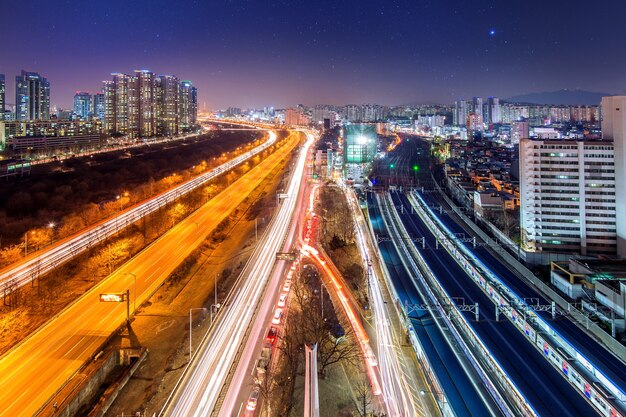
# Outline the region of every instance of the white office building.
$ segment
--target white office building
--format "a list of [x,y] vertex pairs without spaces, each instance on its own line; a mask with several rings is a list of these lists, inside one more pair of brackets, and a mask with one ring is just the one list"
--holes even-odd
[[[525,138],[520,141],[520,219],[522,247],[525,251],[532,252],[576,253],[584,255],[599,254],[615,255],[617,246],[616,233],[616,186],[613,142],[603,141],[544,140]],[[624,203],[619,208],[624,211]]]
[[620,257],[626,258],[626,96],[615,96],[611,97],[603,97],[602,102],[602,132],[603,140],[609,140],[614,142],[615,164],[615,198],[618,209],[616,215],[617,247],[617,252]]

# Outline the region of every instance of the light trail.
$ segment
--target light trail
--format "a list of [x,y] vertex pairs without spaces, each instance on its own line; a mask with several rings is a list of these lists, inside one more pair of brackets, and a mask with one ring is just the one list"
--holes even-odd
[[0,270],[0,285],[10,283],[19,287],[33,281],[40,276],[67,262],[147,215],[172,202],[240,164],[268,148],[276,142],[276,133],[270,130],[268,140],[259,146],[242,154],[235,158],[222,164],[210,171],[189,180],[148,200],[129,208],[114,216],[95,224],[44,249],[37,251],[18,262]]
[[68,381],[74,376],[72,383],[80,383],[82,376],[78,373],[87,361],[91,360],[111,335],[126,322],[126,305],[122,303],[102,303],[99,299],[100,293],[117,293],[129,291],[134,305],[139,306],[149,298],[190,254],[205,241],[209,234],[243,202],[251,192],[261,186],[271,172],[278,167],[295,146],[295,140],[291,140],[270,155],[224,190],[191,214],[97,285],[76,300],[48,322],[0,358],[0,417],[32,416],[38,414],[39,409],[43,415],[54,415],[52,396],[61,393],[55,400],[62,406],[70,395],[70,390],[64,391]]
[[[307,141],[300,151],[297,163],[292,172],[288,188],[285,192],[289,197],[284,200],[242,272],[240,282],[241,286],[234,295],[226,301],[225,306],[219,313],[221,317],[211,332],[206,334],[178,383],[174,391],[161,411],[159,415],[164,416],[196,417],[207,416],[216,411],[220,394],[227,383],[227,378],[239,350],[246,339],[246,333],[254,316],[274,266],[277,252],[283,243],[295,209],[296,197],[301,185],[308,150],[313,141],[313,135],[307,133]],[[227,394],[221,408],[224,413],[231,413],[236,395]],[[239,384],[239,374],[235,373],[232,383]]]
[[383,398],[390,416],[411,416],[424,415],[426,408],[421,404],[416,404],[415,399],[411,394],[413,390],[401,366],[396,349],[396,342],[391,329],[391,321],[387,314],[380,284],[381,278],[376,275],[375,269],[370,267],[372,260],[376,258],[370,255],[366,238],[363,230],[366,226],[358,205],[353,193],[342,187],[353,212],[358,246],[361,256],[372,275],[369,280],[370,290],[369,294],[375,317],[379,367],[382,382]]
[[[306,242],[310,237],[310,233],[307,233],[307,237],[301,240],[301,252],[315,261],[318,267],[322,269],[330,279],[333,285],[338,298],[354,332],[362,352],[365,359],[366,371],[369,378],[373,394],[379,396],[382,392],[375,368],[379,364],[369,342],[369,337],[346,294],[342,284],[339,280],[334,272],[320,255],[318,250]],[[318,187],[316,185],[311,192],[311,196],[309,202],[309,211],[308,216],[314,216],[313,206],[314,202],[314,195]]]

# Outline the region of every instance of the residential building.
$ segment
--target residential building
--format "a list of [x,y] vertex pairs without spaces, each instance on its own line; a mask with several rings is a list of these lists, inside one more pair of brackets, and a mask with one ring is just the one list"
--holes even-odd
[[618,256],[626,258],[626,96],[614,96],[612,97],[603,97],[602,102],[602,134],[603,140],[608,140],[613,141],[614,151],[615,155],[614,159],[615,165],[615,198],[618,209],[616,220],[617,246]]
[[180,96],[180,82],[177,77],[169,75],[164,75],[157,78],[156,83],[157,87],[155,91],[157,95],[155,98],[156,104],[157,134],[171,136],[179,134],[179,112],[178,112]]
[[[128,75],[121,73],[112,73],[113,80],[104,82],[103,90],[105,103],[105,113],[104,128],[106,133],[124,135],[129,134],[131,100],[130,87],[134,80]],[[136,106],[134,98],[132,107],[134,113]],[[133,122],[136,118],[137,117],[133,117]]]
[[467,101],[465,100],[459,100],[455,102],[455,109],[453,115],[453,124],[458,126],[465,125],[467,121],[468,110]]
[[6,92],[5,83],[5,78],[4,74],[0,74],[0,121],[4,120],[5,106],[5,90]]
[[80,118],[88,118],[92,113],[92,99],[90,94],[86,92],[78,92],[74,95],[73,102],[73,109],[74,115]]
[[487,104],[487,116],[486,121],[489,125],[496,124],[501,122],[499,98],[495,97],[489,97]]
[[193,86],[192,82],[184,79],[180,84],[179,111],[179,122],[181,131],[189,130],[197,124],[197,114],[198,110],[197,103],[197,90],[195,86]]
[[46,120],[50,118],[50,85],[47,79],[34,72],[29,72],[22,70],[21,75],[16,76],[15,109],[16,120]]
[[98,118],[102,121],[104,121],[105,107],[104,93],[97,93],[93,95],[92,109],[94,117]]
[[515,121],[511,123],[511,144],[518,145],[521,139],[530,137],[530,133],[529,124],[527,121]]
[[150,137],[156,135],[176,135],[182,131],[189,130],[197,124],[197,91],[190,81],[179,82],[178,78],[168,75],[158,77],[150,71],[140,70],[131,75],[114,73],[112,81],[104,81],[103,92],[104,104],[104,131],[109,134],[127,135],[132,138],[143,137]]
[[286,108],[285,111],[285,124],[292,126],[307,126],[310,122],[310,118],[301,111],[297,109],[293,108]]
[[150,137],[156,135],[155,120],[155,116],[154,118],[156,103],[154,98],[155,94],[155,81],[156,77],[154,73],[146,70],[135,70],[135,83],[137,102],[137,113],[139,130],[138,135],[140,137]]
[[483,124],[482,113],[470,112],[467,117],[467,128],[468,136],[474,132],[483,132]]
[[521,208],[520,221],[522,248],[529,252],[547,252],[612,255],[616,253],[616,186],[613,143],[606,141],[540,140],[524,138],[520,142],[520,198]]

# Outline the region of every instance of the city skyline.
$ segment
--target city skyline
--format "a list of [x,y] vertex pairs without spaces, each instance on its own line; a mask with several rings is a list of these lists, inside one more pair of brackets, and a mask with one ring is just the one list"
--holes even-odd
[[[179,4],[163,15],[159,2],[122,13],[118,3],[78,8],[67,5],[54,6],[29,2],[5,6],[6,22],[0,30],[1,35],[27,30],[33,35],[24,39],[24,46],[4,51],[0,71],[10,80],[22,70],[39,72],[51,81],[51,104],[70,109],[75,91],[97,92],[111,73],[129,68],[149,69],[159,74],[172,74],[194,80],[200,91],[199,106],[214,109],[230,106],[253,107],[324,103],[339,104],[374,102],[387,105],[421,102],[451,103],[458,98],[477,96],[505,97],[533,92],[578,88],[615,94],[624,93],[626,58],[612,54],[626,38],[624,31],[613,30],[626,6],[615,1],[603,8],[587,8],[583,17],[574,3],[560,1],[514,8],[483,1],[469,3],[450,1],[418,4],[412,2],[349,4],[322,2],[311,5],[287,3],[267,5],[250,3],[201,5],[193,3]],[[7,82],[7,102],[14,104],[14,84]],[[71,44],[74,61],[69,66],[63,53]],[[24,21],[17,13],[36,10],[31,19]],[[584,23],[585,33],[572,30]]]

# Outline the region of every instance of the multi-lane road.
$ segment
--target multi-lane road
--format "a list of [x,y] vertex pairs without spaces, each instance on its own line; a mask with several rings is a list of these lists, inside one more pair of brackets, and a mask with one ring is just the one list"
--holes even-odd
[[[299,138],[291,137],[285,144],[192,214],[76,301],[23,342],[0,358],[0,417],[31,416],[73,375],[92,357],[111,334],[126,320],[126,306],[122,303],[99,303],[99,294],[129,292],[132,305],[141,305],[163,282],[170,274],[252,191],[261,185],[269,173],[281,164],[290,155]],[[51,405],[47,403],[46,408],[52,414]]]
[[[273,273],[276,262],[276,253],[282,249],[294,216],[297,199],[302,182],[308,150],[313,141],[313,134],[307,134],[307,142],[300,150],[296,165],[292,168],[290,181],[277,212],[244,269],[240,277],[237,288],[221,310],[219,319],[209,333],[205,336],[180,380],[176,388],[160,415],[167,416],[196,417],[213,415],[230,416],[237,405],[237,399],[245,377],[247,365],[253,358],[254,347],[245,342],[251,339],[258,339],[262,331],[262,325],[253,320],[256,315],[265,316],[269,307],[271,298],[263,295],[277,292],[280,277],[280,273]],[[223,389],[227,394],[222,396]]]
[[48,247],[33,253],[21,260],[0,270],[0,285],[10,283],[17,286],[22,286],[65,263],[128,226],[164,206],[220,175],[226,172],[268,148],[276,142],[277,136],[273,131],[268,131],[268,138],[263,144],[228,161],[211,170],[143,202],[137,204],[111,217],[101,221],[55,243]]

